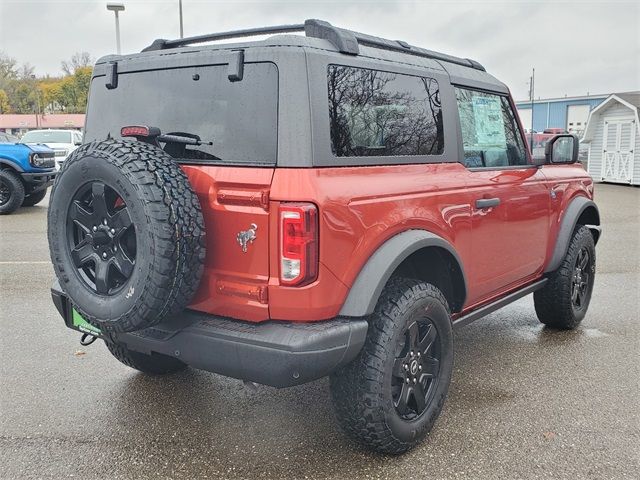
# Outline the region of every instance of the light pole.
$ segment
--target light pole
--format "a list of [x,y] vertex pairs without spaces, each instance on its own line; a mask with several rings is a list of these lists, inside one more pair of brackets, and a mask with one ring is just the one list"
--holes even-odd
[[179,14],[180,38],[183,38],[183,15],[182,4],[182,0],[179,0]]
[[117,53],[118,55],[121,54],[120,33],[119,20],[119,12],[125,10],[124,4],[118,3],[107,3],[106,7],[108,11],[109,10],[114,12],[115,16],[116,33]]

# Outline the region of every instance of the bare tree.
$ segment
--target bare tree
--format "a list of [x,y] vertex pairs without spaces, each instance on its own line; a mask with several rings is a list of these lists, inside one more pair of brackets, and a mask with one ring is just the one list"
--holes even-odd
[[93,65],[94,61],[90,54],[84,51],[74,53],[69,61],[61,61],[61,67],[63,71],[66,75],[73,75],[79,68],[91,66]]

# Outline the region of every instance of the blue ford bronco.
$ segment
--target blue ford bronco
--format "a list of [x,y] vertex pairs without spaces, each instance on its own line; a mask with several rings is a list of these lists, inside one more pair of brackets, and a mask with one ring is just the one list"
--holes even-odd
[[55,151],[43,145],[27,145],[19,143],[0,143],[0,215],[12,213],[21,206],[33,206],[42,201],[46,194],[48,187],[52,184],[56,173],[55,164]]

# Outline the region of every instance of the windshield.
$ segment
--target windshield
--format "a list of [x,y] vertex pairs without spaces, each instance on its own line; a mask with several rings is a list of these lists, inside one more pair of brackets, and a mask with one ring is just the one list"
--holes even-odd
[[22,143],[73,143],[71,139],[71,132],[57,131],[32,131],[24,134],[21,140]]
[[97,77],[93,80],[89,98],[85,141],[120,138],[121,127],[139,125],[159,128],[164,137],[173,136],[174,141],[160,141],[162,148],[174,158],[186,162],[272,164],[276,163],[277,137],[278,71],[274,63],[245,63],[242,81],[229,81],[227,65],[201,66],[118,74],[117,88],[109,89],[105,88],[105,77]]

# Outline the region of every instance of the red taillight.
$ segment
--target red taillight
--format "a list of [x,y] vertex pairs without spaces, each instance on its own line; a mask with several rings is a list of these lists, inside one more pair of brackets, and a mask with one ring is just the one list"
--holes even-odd
[[145,137],[149,136],[150,132],[149,127],[145,126],[126,126],[121,128],[121,137]]
[[279,210],[281,251],[280,252],[280,283],[289,286],[301,286],[312,282],[317,278],[318,270],[318,228],[317,209],[315,205],[306,203],[282,203]]

